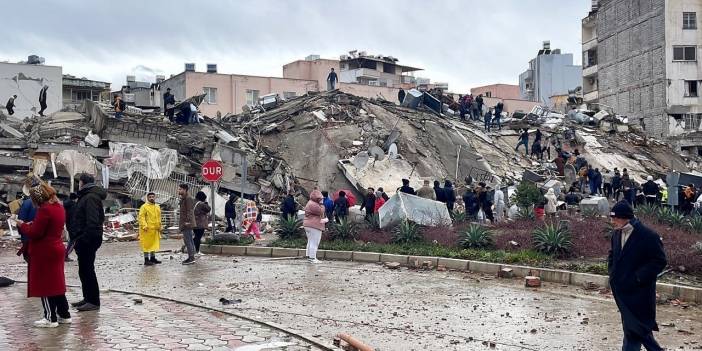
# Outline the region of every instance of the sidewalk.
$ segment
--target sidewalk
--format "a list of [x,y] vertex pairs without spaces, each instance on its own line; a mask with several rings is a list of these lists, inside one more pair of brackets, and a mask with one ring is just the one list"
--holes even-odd
[[[4,318],[0,319],[0,344],[11,350],[157,350],[236,350],[242,348],[250,350],[317,350],[304,342],[281,332],[269,329],[258,324],[204,309],[162,300],[118,293],[102,293],[103,304],[100,311],[79,313],[72,311],[73,323],[50,329],[33,328],[32,322],[41,318],[41,304],[37,298],[27,299],[25,283],[2,289]],[[67,294],[70,301],[78,300],[80,290],[71,289]]]

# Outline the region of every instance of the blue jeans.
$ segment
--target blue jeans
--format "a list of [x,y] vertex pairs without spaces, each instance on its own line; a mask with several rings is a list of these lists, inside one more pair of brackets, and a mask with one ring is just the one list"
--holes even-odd
[[623,342],[622,351],[640,351],[642,346],[646,348],[646,350],[651,351],[656,351],[663,350],[654,338],[651,332],[643,337],[625,332]]
[[115,118],[117,119],[121,119],[123,115],[123,112],[115,112]]
[[491,123],[493,124],[496,124],[499,130],[501,130],[501,126],[500,117],[497,117],[493,118],[493,119]]
[[486,115],[484,118],[484,124],[485,130],[490,131],[491,129],[491,117]]

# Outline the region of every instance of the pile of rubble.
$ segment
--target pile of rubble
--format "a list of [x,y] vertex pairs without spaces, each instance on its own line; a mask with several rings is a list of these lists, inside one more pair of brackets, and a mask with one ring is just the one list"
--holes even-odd
[[[539,176],[545,181],[553,178],[554,164],[528,158],[514,150],[521,128],[541,129],[546,139],[550,136],[563,140],[566,151],[576,148],[597,168],[626,168],[636,180],[643,181],[648,174],[662,176],[672,169],[685,172],[698,168],[699,159],[680,156],[664,144],[621,127],[627,121],[604,114],[593,115],[594,120],[580,121],[580,114],[570,117],[540,108],[530,113],[503,119],[503,129],[484,132],[482,122],[460,121],[451,111],[449,101],[440,96],[405,108],[381,99],[367,99],[335,91],[309,94],[286,101],[274,97],[244,113],[212,118],[203,115],[200,124],[182,125],[171,123],[163,115],[145,113],[138,109],[128,109],[122,119],[115,119],[111,106],[87,101],[76,111],[59,112],[49,117],[36,117],[22,121],[0,120],[0,193],[4,204],[9,204],[20,193],[25,174],[30,171],[52,182],[62,195],[75,190],[75,175],[84,172],[94,174],[108,190],[114,205],[110,209],[114,214],[121,208],[135,208],[147,192],[153,191],[166,211],[175,209],[178,183],[190,183],[192,192],[209,189],[199,176],[202,163],[211,158],[222,160],[224,175],[216,190],[220,193],[258,195],[266,212],[274,213],[282,196],[291,191],[298,194],[300,204],[314,186],[331,191],[350,189],[359,195],[368,187],[383,187],[388,194],[394,193],[406,177],[416,189],[425,179],[438,180],[449,179],[462,185],[467,177],[493,185],[519,183],[526,174]],[[223,196],[216,207],[216,214],[223,216]],[[199,106],[203,95],[185,100]]]

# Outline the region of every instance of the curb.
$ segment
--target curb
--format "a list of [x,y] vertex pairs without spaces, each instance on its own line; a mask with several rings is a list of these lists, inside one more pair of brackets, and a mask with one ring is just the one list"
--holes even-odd
[[[396,262],[406,266],[410,265],[415,261],[432,261],[433,266],[443,265],[448,269],[460,271],[468,271],[496,275],[502,268],[511,268],[515,277],[538,276],[542,281],[570,285],[585,286],[593,283],[601,287],[609,288],[609,276],[543,268],[448,258],[386,254],[370,252],[346,251],[318,250],[318,258],[328,260],[349,261],[367,263],[377,263]],[[251,247],[243,246],[214,245],[203,245],[200,250],[208,254],[216,254],[261,257],[304,257],[305,250],[273,247],[257,247],[253,251]],[[687,302],[702,304],[702,288],[697,288],[664,283],[657,283],[657,292],[663,295],[681,299]]]

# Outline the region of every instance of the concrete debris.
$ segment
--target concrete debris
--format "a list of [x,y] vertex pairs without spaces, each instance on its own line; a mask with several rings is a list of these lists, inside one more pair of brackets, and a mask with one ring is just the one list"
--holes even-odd
[[541,281],[539,277],[533,276],[526,276],[525,279],[525,286],[528,287],[534,288],[542,286],[541,285]]

